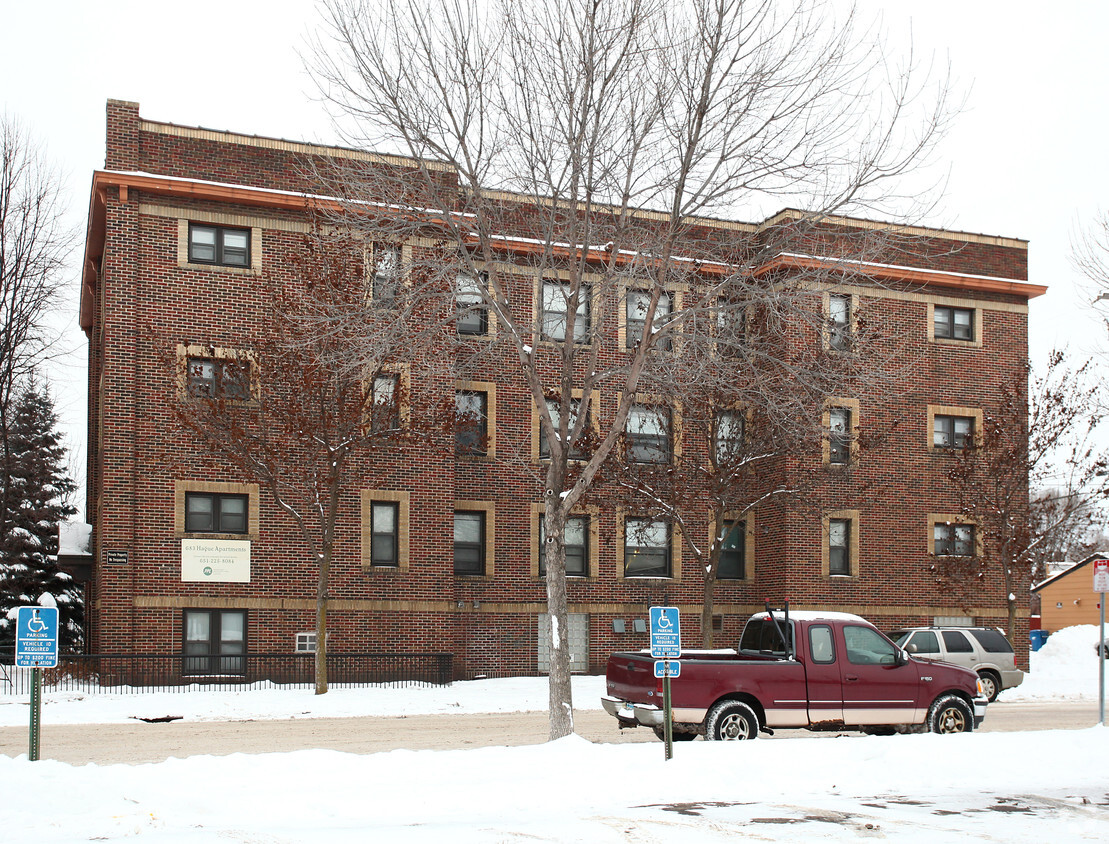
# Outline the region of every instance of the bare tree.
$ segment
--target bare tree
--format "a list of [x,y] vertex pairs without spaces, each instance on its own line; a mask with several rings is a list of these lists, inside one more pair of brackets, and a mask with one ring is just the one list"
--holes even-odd
[[[327,174],[337,195],[419,211],[402,221],[390,216],[391,236],[414,236],[412,218],[431,229],[495,328],[485,340],[460,343],[460,368],[504,360],[536,408],[545,459],[541,471],[548,611],[551,618],[550,737],[572,733],[564,533],[568,517],[594,484],[622,438],[640,392],[666,382],[655,351],[715,331],[720,311],[766,303],[770,325],[790,325],[795,337],[818,346],[826,328],[820,295],[832,278],[824,265],[783,281],[772,259],[787,251],[831,253],[839,258],[863,259],[871,241],[837,239],[818,225],[830,212],[858,209],[892,193],[892,180],[922,160],[947,117],[943,84],[924,110],[911,113],[921,89],[916,73],[894,71],[859,32],[853,17],[834,21],[818,0],[783,5],[769,0],[704,0],[678,5],[656,0],[575,0],[561,4],[327,0],[325,35],[314,44],[313,69],[324,96],[336,107],[350,143],[398,152],[421,163],[405,169],[353,163]],[[757,209],[769,202],[805,204],[811,211],[764,230],[718,224],[707,215]],[[602,355],[601,335],[616,321],[624,326],[619,356]],[[790,347],[780,361],[803,377],[805,355]],[[621,397],[610,413],[593,406],[595,389]]]
[[[437,411],[413,413],[406,367],[419,364],[419,350],[437,329],[434,317],[404,280],[405,269],[395,252],[385,256],[345,233],[317,229],[305,236],[302,248],[289,256],[297,281],[270,280],[270,303],[257,331],[230,341],[232,354],[197,348],[182,348],[166,367],[175,371],[179,400],[172,406],[178,426],[204,443],[220,465],[233,467],[241,477],[258,482],[292,521],[317,571],[315,693],[326,694],[328,587],[342,493],[356,461],[366,462],[376,450],[414,441],[419,432],[433,434]],[[352,339],[346,331],[358,331],[357,357],[351,357]]]
[[15,120],[0,115],[0,431],[3,466],[0,511],[9,511],[9,487],[14,469],[10,437],[16,398],[37,369],[49,356],[55,338],[46,323],[57,303],[64,281],[65,262],[73,242],[73,234],[62,225],[64,210],[61,194],[61,181],[29,134]]
[[[1071,368],[1060,351],[1051,354],[1042,373],[1032,376],[1028,368],[1002,387],[996,406],[984,413],[982,430],[958,453],[948,474],[962,510],[978,536],[967,536],[977,547],[959,548],[958,542],[934,559],[938,578],[955,592],[976,590],[992,575],[1005,591],[1009,637],[1013,636],[1017,610],[1026,596],[1043,549],[1071,531],[1092,500],[1102,500],[1109,491],[1109,455],[1097,444],[1102,418],[1098,412],[1103,389],[1089,362]],[[1030,498],[1029,490],[1062,489],[1061,494]]]

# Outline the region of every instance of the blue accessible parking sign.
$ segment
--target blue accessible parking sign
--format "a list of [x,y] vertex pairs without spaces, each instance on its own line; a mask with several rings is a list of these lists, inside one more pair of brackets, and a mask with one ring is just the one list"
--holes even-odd
[[15,643],[15,655],[16,665],[20,667],[43,668],[55,668],[58,660],[58,611],[56,607],[24,606],[17,608],[17,619]]
[[680,657],[681,650],[680,639],[680,615],[677,607],[650,607],[651,635],[651,656],[656,659],[676,659]]

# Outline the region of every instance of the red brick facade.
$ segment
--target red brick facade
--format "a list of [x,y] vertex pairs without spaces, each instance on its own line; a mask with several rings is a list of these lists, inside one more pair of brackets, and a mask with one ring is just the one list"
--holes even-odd
[[[307,225],[303,193],[317,193],[301,174],[304,157],[359,156],[346,151],[142,121],[136,103],[108,102],[107,165],[94,178],[81,308],[82,325],[89,338],[89,509],[96,559],[90,619],[93,652],[182,652],[186,610],[246,610],[246,648],[259,654],[292,652],[297,634],[314,630],[315,573],[305,569],[292,526],[267,495],[197,456],[195,474],[166,467],[187,465],[196,443],[170,436],[168,402],[179,388],[166,368],[167,343],[234,348],[249,334],[266,284],[290,271],[281,263]],[[901,354],[916,370],[911,386],[894,400],[859,404],[859,423],[890,434],[850,475],[829,475],[817,491],[826,515],[847,514],[854,524],[851,577],[828,576],[825,525],[819,514],[772,503],[755,511],[747,580],[720,582],[715,593],[723,643],[732,643],[745,617],[769,597],[802,608],[830,608],[861,613],[885,629],[932,623],[938,618],[962,617],[975,624],[1002,624],[1006,613],[1001,588],[988,582],[969,608],[938,591],[931,567],[932,517],[959,511],[943,477],[946,455],[931,448],[934,413],[982,412],[1027,358],[1027,301],[1044,290],[1027,282],[1027,244],[1018,240],[923,229],[915,231],[913,258],[873,269],[905,285],[853,290],[874,317],[901,328],[911,341]],[[546,590],[535,563],[539,489],[506,478],[496,461],[423,448],[356,465],[356,481],[344,494],[330,594],[329,639],[332,652],[403,651],[453,652],[458,675],[536,673]],[[611,650],[646,647],[648,636],[634,625],[656,603],[682,607],[686,642],[699,641],[701,579],[683,568],[678,548],[670,578],[624,578],[620,568],[622,537],[616,509],[594,504],[590,525],[594,542],[588,576],[569,581],[570,609],[587,640],[588,656],[576,651],[578,669],[601,670]],[[184,492],[246,492],[251,516],[249,582],[197,582],[182,580]],[[363,566],[363,502],[367,489],[404,503],[406,565],[393,568]],[[184,243],[189,222],[251,229],[253,266],[238,269],[190,264]],[[486,511],[489,557],[484,577],[453,574],[453,512],[461,500]],[[495,386],[494,443],[532,439],[532,402],[519,385],[492,368],[481,380]],[[974,309],[976,342],[936,341],[929,331],[934,305]],[[419,384],[423,395],[451,396],[452,380]],[[776,269],[788,273],[797,260],[786,257]],[[1026,647],[1027,612],[1016,644]],[[861,221],[842,220],[843,229],[865,228]],[[707,448],[690,437],[683,449]],[[601,413],[615,399],[601,396]]]

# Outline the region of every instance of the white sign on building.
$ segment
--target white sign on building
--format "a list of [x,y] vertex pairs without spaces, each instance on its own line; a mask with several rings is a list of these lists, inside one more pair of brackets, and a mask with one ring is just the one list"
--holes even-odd
[[246,583],[250,582],[250,540],[194,539],[182,539],[181,542],[182,582],[231,582]]

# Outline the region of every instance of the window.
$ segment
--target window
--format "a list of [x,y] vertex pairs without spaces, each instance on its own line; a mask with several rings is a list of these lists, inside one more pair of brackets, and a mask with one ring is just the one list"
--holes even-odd
[[239,494],[185,492],[185,518],[184,531],[191,533],[209,533],[244,534],[248,532],[248,494]]
[[830,407],[829,412],[829,463],[841,465],[849,463],[851,455],[851,440],[852,422],[850,409],[843,407]]
[[809,631],[810,655],[813,663],[822,664],[830,664],[835,662],[835,654],[834,639],[831,627],[824,625],[813,625]]
[[458,390],[455,394],[456,422],[455,438],[456,456],[483,456],[487,454],[488,425],[488,395],[481,391]]
[[843,518],[833,518],[828,520],[828,551],[829,575],[838,576],[851,575],[851,520]]
[[965,634],[960,631],[941,631],[941,635],[943,639],[944,645],[948,653],[973,653],[973,647]]
[[741,580],[746,578],[746,522],[742,520],[725,522],[716,578],[720,580]]
[[[575,425],[576,425],[581,403],[580,399],[571,399],[569,418],[567,422],[567,437],[571,434]],[[560,401],[553,399],[546,399],[548,412],[557,431],[560,424]],[[549,443],[540,425],[538,433],[538,451],[540,459],[547,459],[551,457]],[[584,453],[578,445],[578,441],[574,441],[570,445],[568,458],[577,460],[585,457]]]
[[249,360],[234,358],[213,358],[188,357],[186,373],[188,396],[193,397],[247,401],[251,399],[251,366]]
[[246,610],[185,610],[183,614],[183,675],[245,675],[246,631]]
[[370,565],[375,566],[397,567],[399,560],[399,502],[375,502],[370,503],[369,509],[370,523],[369,527],[370,539]]
[[562,341],[566,339],[569,323],[573,319],[572,336],[575,343],[589,343],[591,309],[590,304],[591,288],[585,284],[580,285],[577,292],[578,301],[573,311],[570,310],[571,284],[544,280],[542,284],[541,303],[541,337],[546,340]]
[[634,404],[629,411],[625,429],[627,456],[630,461],[637,463],[669,463],[671,458],[671,416],[669,408],[658,406]]
[[482,511],[455,511],[454,516],[454,574],[473,575],[483,575],[485,571],[485,521],[486,513]]
[[[575,516],[567,519],[564,531],[565,561],[566,576],[583,577],[588,576],[589,545],[589,516]],[[542,514],[540,514],[538,531],[539,537],[539,575],[545,574],[545,528]]]
[[400,417],[398,397],[400,379],[398,374],[392,373],[384,373],[376,376],[373,381],[371,411],[371,430],[378,432],[394,430],[400,427]]
[[251,264],[250,247],[251,243],[250,230],[194,224],[189,224],[188,258],[189,262],[233,267],[248,268]]
[[401,268],[401,250],[399,246],[390,244],[374,243],[372,247],[372,265],[373,269],[372,284],[372,299],[390,307],[400,292]]
[[639,518],[627,518],[624,527],[624,577],[671,577],[671,526],[667,521]]
[[948,522],[934,523],[933,533],[934,545],[934,554],[938,556],[975,556],[975,526],[971,524],[964,524]]
[[745,432],[745,417],[741,411],[731,410],[717,412],[714,422],[714,451],[715,461],[718,466],[731,463],[739,458],[742,454]]
[[897,648],[879,633],[871,628],[854,625],[847,625],[843,628],[844,642],[848,661],[853,664],[860,665],[895,665],[897,658]]
[[911,635],[911,639],[902,646],[907,648],[909,644],[915,646],[915,650],[909,652],[919,655],[932,654],[938,655],[940,652],[939,642],[936,633],[931,631],[919,631]]
[[[626,349],[634,349],[638,347],[643,337],[647,315],[649,311],[652,295],[649,291],[629,290],[626,297],[625,344]],[[656,330],[665,324],[672,310],[671,298],[669,293],[661,291],[655,310],[652,327]],[[667,350],[671,348],[670,336],[656,338],[654,348]]]
[[487,283],[487,276],[483,273],[479,279],[464,273],[459,273],[456,278],[455,292],[456,322],[457,333],[461,335],[483,335],[488,333],[488,308],[485,304],[481,290],[481,286]]
[[993,629],[975,629],[969,631],[987,653],[1013,653],[1013,649],[1011,645],[1004,635],[1000,631]]
[[934,309],[934,338],[971,341],[975,340],[974,309],[943,306],[936,305]]
[[852,318],[851,307],[851,295],[832,294],[829,298],[829,313],[828,342],[829,348],[839,351],[848,351],[851,346],[851,322]]
[[316,632],[302,632],[296,634],[295,641],[295,653],[315,653],[316,647],[317,636]]
[[726,357],[737,357],[741,354],[747,339],[747,310],[745,306],[732,302],[722,301],[719,306],[717,312],[717,336],[721,353]]
[[975,417],[935,414],[933,424],[933,446],[938,448],[961,449],[973,445],[975,429]]

